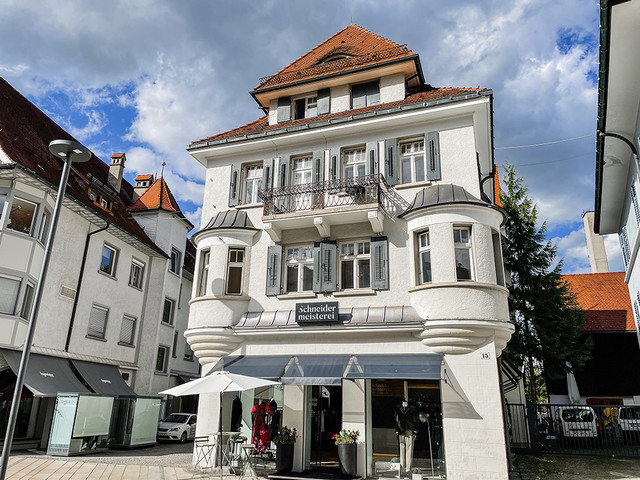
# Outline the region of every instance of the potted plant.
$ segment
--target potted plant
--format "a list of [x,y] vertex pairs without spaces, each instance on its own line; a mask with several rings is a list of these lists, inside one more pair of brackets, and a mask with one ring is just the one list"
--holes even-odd
[[278,427],[278,431],[272,440],[276,446],[276,468],[279,473],[288,473],[292,471],[294,454],[294,447],[297,436],[297,432],[295,428],[290,428],[286,426]]
[[357,474],[357,442],[359,435],[359,431],[341,429],[341,431],[333,435],[332,438],[335,442],[338,448],[339,465],[341,474],[347,477],[355,477]]

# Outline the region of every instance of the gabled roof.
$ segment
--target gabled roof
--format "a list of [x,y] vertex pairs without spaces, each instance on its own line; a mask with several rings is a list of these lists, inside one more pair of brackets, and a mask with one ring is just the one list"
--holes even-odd
[[577,297],[579,305],[585,312],[585,318],[584,331],[636,331],[628,288],[624,281],[625,272],[608,272],[605,273],[569,274],[563,276]]
[[[343,73],[366,66],[371,66],[407,58],[411,58],[416,55],[404,45],[400,45],[385,38],[375,34],[357,25],[353,24],[346,27],[332,36],[273,75],[265,78],[254,90],[255,92],[304,80],[308,80],[321,77],[327,74]],[[332,57],[338,57],[336,61]]]
[[[138,199],[134,204],[129,207],[129,211],[138,212],[152,210],[162,210],[180,214],[181,217],[184,217],[177,202],[174,197],[168,186],[162,177],[154,181],[151,185]],[[193,229],[193,225],[185,218],[185,222],[187,220]]]
[[152,180],[153,178],[153,174],[142,174],[135,177],[135,181]]

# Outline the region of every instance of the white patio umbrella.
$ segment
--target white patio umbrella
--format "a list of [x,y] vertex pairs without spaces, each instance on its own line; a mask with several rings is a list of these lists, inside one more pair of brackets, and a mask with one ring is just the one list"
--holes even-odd
[[222,371],[214,371],[203,377],[158,393],[175,396],[181,396],[208,393],[219,393],[219,406],[220,410],[219,419],[219,456],[220,476],[221,480],[223,475],[222,460],[222,394],[225,392],[235,392],[279,384],[279,382]]

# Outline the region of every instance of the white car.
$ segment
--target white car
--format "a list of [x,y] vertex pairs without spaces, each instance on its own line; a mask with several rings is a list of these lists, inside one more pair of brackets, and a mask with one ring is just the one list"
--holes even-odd
[[640,407],[634,406],[625,407],[625,406],[619,407],[618,421],[622,438],[624,443],[637,443],[640,439]]
[[591,440],[599,443],[601,440],[599,429],[599,421],[593,408],[589,406],[575,405],[577,406],[568,406],[558,407],[555,414],[560,436],[559,441],[566,444],[567,440]]
[[195,437],[197,416],[196,414],[182,413],[173,413],[158,423],[157,434],[157,440],[177,440],[183,443]]

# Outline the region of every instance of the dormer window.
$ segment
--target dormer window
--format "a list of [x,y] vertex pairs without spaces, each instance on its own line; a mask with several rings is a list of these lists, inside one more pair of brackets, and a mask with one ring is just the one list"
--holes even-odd
[[294,99],[293,104],[293,118],[296,119],[310,118],[318,115],[317,102],[318,104],[318,98],[315,94],[314,96],[307,96],[302,98]]
[[336,54],[328,57],[319,62],[321,64],[325,64],[327,63],[334,62],[351,58],[349,55],[343,54]]
[[369,106],[380,104],[380,90],[378,81],[361,84],[353,85],[351,89],[351,97],[352,109],[363,108]]

